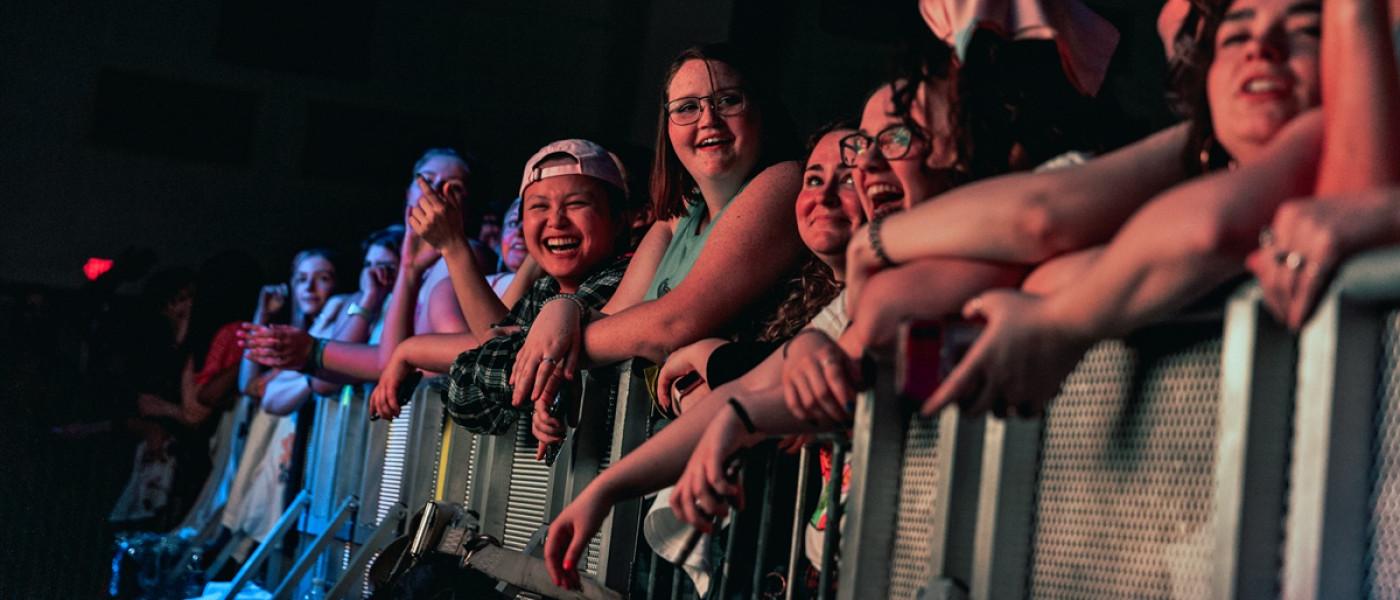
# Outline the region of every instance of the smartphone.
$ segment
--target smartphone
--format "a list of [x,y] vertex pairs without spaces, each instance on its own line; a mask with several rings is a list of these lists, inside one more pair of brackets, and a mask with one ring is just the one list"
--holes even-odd
[[913,323],[901,331],[899,347],[896,363],[896,383],[902,397],[911,402],[921,402],[931,395],[962,359],[984,328],[984,324],[952,319]]

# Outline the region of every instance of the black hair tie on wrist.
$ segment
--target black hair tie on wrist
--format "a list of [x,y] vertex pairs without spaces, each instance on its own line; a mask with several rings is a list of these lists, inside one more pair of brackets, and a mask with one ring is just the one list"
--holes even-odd
[[756,428],[745,408],[736,399],[732,397],[728,399],[729,406],[731,406],[749,434],[753,434],[757,432]]

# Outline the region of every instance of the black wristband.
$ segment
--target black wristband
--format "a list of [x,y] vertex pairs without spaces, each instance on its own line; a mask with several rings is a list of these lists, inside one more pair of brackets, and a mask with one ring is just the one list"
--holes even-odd
[[308,375],[313,375],[322,369],[323,365],[324,350],[329,340],[325,338],[313,338],[313,343],[310,354],[306,363],[298,371]]
[[757,432],[756,428],[754,424],[746,410],[734,397],[728,399],[729,406],[731,406],[749,434],[753,434]]

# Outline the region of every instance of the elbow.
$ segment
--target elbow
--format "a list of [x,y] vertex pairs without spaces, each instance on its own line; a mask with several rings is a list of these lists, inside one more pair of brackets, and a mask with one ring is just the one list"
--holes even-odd
[[637,336],[638,344],[634,355],[659,364],[664,361],[667,355],[674,350],[696,341],[702,337],[704,332],[700,331],[693,320],[677,319],[667,319],[649,329],[650,334]]
[[1053,257],[1086,246],[1088,241],[1079,239],[1065,221],[1049,204],[1044,196],[1038,196],[1025,202],[1018,212],[1016,220],[1017,237],[1024,241],[1027,262],[1040,263]]

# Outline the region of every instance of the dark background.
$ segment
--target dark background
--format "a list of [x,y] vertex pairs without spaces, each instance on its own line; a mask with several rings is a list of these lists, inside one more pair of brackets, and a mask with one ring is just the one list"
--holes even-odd
[[[471,150],[489,160],[493,176],[476,199],[499,203],[509,200],[523,160],[548,140],[587,136],[642,158],[633,168],[646,170],[656,125],[660,78],[674,53],[696,42],[728,40],[757,49],[803,131],[838,116],[857,116],[865,93],[887,73],[887,35],[903,20],[918,20],[913,3],[866,0],[662,0],[648,3],[620,0],[458,1],[430,0],[0,0],[0,415],[0,598],[96,597],[101,594],[111,549],[104,519],[129,471],[133,440],[110,436],[71,441],[50,434],[51,427],[104,414],[101,386],[79,383],[80,347],[83,306],[81,266],[89,256],[114,257],[133,244],[154,249],[160,266],[193,265],[220,250],[238,248],[256,255],[270,278],[282,279],[295,249],[320,244],[350,248],[367,232],[398,220],[412,162],[425,147],[447,145]],[[1161,102],[1164,68],[1154,23],[1160,0],[1085,0],[1117,25],[1124,36],[1104,90],[1129,118],[1123,138],[1145,133],[1170,121]]]
[[[659,1],[590,0],[515,2],[416,0],[153,0],[130,2],[8,0],[0,9],[0,282],[74,286],[81,282],[80,267],[88,256],[113,257],[130,244],[153,247],[163,265],[195,263],[221,248],[240,248],[252,253],[278,278],[295,249],[313,244],[350,245],[371,230],[396,221],[412,161],[431,144],[470,149],[488,160],[495,177],[479,200],[507,201],[520,164],[544,142],[582,135],[620,146],[631,145],[647,169],[662,70],[677,51],[696,42],[730,39],[759,49],[801,128],[809,129],[836,116],[856,115],[865,92],[882,76],[886,62],[882,45],[846,34],[849,29],[871,38],[890,26],[874,9],[880,2],[751,0]],[[1160,124],[1161,53],[1151,25],[1159,2],[1092,0],[1088,3],[1121,26],[1126,40],[1108,90],[1144,123]],[[912,3],[900,3],[902,18],[919,19]]]

